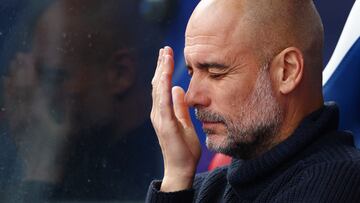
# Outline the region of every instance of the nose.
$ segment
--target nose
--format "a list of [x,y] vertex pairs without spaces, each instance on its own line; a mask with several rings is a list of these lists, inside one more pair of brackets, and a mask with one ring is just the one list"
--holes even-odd
[[211,101],[209,93],[209,89],[206,85],[204,81],[198,79],[193,76],[191,80],[187,91],[185,95],[185,101],[189,107],[207,107],[210,105]]

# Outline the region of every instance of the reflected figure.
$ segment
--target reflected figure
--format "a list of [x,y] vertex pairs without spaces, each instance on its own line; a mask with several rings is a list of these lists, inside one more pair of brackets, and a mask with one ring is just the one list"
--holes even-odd
[[148,117],[151,107],[150,82],[155,53],[149,52],[156,44],[155,31],[149,30],[146,24],[137,13],[138,1],[112,0],[108,1],[92,0],[63,0],[52,3],[39,17],[34,27],[32,46],[30,53],[17,53],[12,60],[9,70],[9,76],[5,81],[5,101],[11,134],[15,141],[19,156],[23,162],[23,180],[19,185],[22,198],[101,200],[143,200],[149,181],[162,175],[162,162],[156,138]]

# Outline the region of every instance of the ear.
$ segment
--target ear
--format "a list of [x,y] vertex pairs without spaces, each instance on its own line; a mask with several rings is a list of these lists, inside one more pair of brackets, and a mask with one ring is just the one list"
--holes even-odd
[[288,94],[292,92],[300,83],[303,77],[304,67],[303,53],[297,48],[291,47],[285,49],[276,56],[274,58],[272,64],[273,73],[275,74],[276,81],[278,89],[281,94]]
[[108,63],[107,74],[107,78],[111,92],[116,95],[120,95],[124,93],[128,90],[135,84],[136,76],[136,64],[134,58],[129,51],[124,49],[125,50],[119,50],[114,53],[111,57]]

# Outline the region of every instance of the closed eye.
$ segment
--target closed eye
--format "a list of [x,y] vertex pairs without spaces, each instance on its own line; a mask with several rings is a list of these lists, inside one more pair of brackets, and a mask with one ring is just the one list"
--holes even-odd
[[215,79],[220,79],[226,75],[224,74],[210,73],[209,74],[210,78]]
[[191,78],[193,74],[193,68],[191,66],[187,65],[186,66],[186,67],[188,71],[188,74]]
[[[208,73],[209,77],[215,79],[219,79],[226,75],[226,73],[229,67],[228,65],[217,63],[197,63],[195,67],[200,70],[202,71],[206,71]],[[189,65],[187,65],[188,73],[190,77],[193,75],[193,67],[192,67]]]
[[193,75],[193,71],[192,70],[188,70],[188,74],[191,78]]
[[229,66],[224,64],[216,63],[198,63],[197,66],[199,69],[210,69],[225,70],[229,68]]

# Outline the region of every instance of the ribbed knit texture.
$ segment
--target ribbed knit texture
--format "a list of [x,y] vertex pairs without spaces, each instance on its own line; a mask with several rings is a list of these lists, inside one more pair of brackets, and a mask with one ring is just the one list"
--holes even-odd
[[338,121],[338,110],[335,104],[329,103],[322,108],[306,117],[295,131],[289,138],[261,156],[252,160],[233,160],[230,166],[219,168],[213,171],[197,175],[194,182],[193,189],[184,191],[165,193],[159,191],[161,182],[155,181],[151,184],[148,193],[147,202],[264,202],[360,202],[360,153],[354,146],[351,133],[337,131]]

